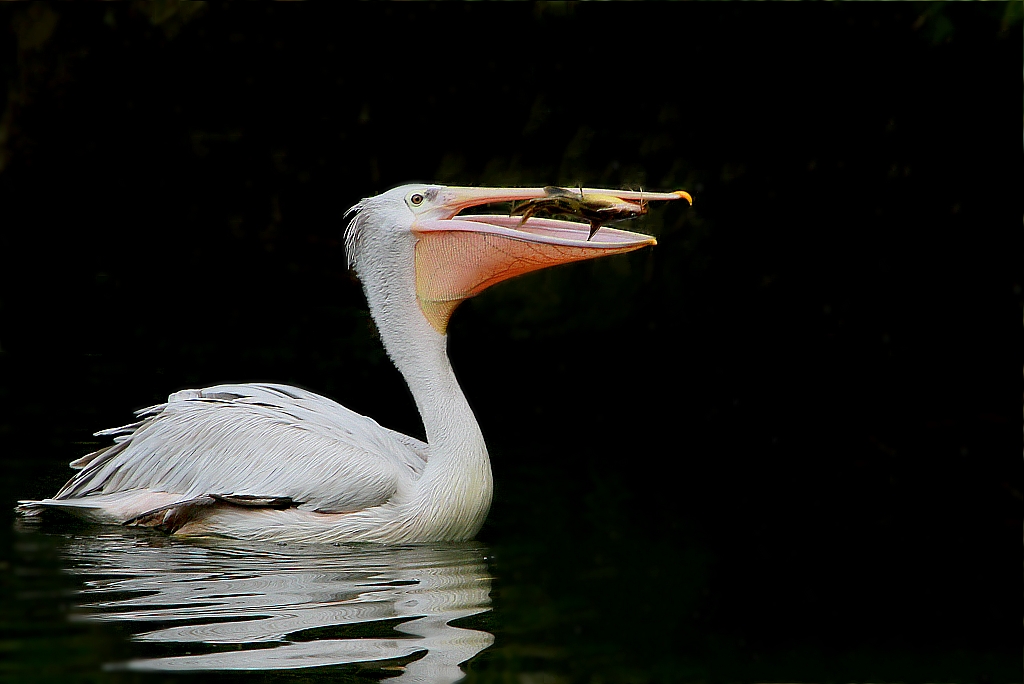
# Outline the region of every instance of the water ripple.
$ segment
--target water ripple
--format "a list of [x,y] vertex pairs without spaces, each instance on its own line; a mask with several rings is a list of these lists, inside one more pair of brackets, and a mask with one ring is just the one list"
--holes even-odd
[[286,669],[373,662],[394,666],[393,660],[423,656],[406,664],[396,682],[453,682],[464,675],[459,665],[491,645],[494,636],[484,631],[451,626],[451,621],[490,611],[490,581],[485,560],[486,548],[476,543],[381,548],[365,546],[265,546],[215,540],[200,544],[116,532],[72,541],[66,550],[71,571],[82,576],[75,619],[130,624],[135,642],[176,646],[169,655],[138,658],[110,665],[118,669],[170,671]]

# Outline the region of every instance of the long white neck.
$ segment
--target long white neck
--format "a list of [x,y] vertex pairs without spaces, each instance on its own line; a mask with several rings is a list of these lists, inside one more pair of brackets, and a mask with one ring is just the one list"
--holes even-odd
[[492,492],[492,478],[487,450],[477,421],[457,381],[446,353],[447,338],[432,327],[423,315],[416,299],[414,278],[408,270],[392,270],[385,268],[360,274],[371,312],[389,356],[408,384],[423,422],[429,447],[428,461],[417,484],[414,505],[420,508],[423,519],[419,524],[438,529],[446,539],[469,539],[477,532],[489,508]]

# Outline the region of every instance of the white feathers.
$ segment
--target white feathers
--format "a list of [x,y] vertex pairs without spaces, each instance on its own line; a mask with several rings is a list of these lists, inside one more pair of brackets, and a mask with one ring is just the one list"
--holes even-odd
[[317,395],[294,388],[265,385],[225,385],[201,390],[174,393],[160,411],[142,422],[126,440],[91,456],[83,469],[56,495],[57,500],[132,490],[173,492],[184,498],[213,494],[289,497],[306,509],[324,512],[348,512],[383,504],[418,476],[424,465],[425,444],[418,451],[410,439],[401,440],[372,420]]

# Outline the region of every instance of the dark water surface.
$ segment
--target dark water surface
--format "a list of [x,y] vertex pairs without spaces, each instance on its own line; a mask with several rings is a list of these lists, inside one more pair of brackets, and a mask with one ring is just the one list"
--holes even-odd
[[118,672],[276,671],[364,664],[408,682],[454,681],[463,675],[458,666],[494,643],[489,632],[449,624],[490,610],[490,583],[484,547],[478,544],[428,547],[264,547],[214,540],[199,544],[114,529],[64,533],[19,533],[15,540],[16,563],[9,606],[23,615],[37,614],[43,605],[59,607],[34,625],[34,636],[6,642],[6,650],[31,657],[8,662],[8,673],[28,680],[47,669],[47,652],[67,648],[78,656],[53,669],[53,676],[121,678]]
[[[188,682],[213,676],[219,681],[374,681],[389,677],[401,682],[518,681],[1018,681],[1018,664],[1007,648],[984,643],[993,626],[983,626],[973,647],[943,650],[933,634],[906,635],[926,623],[928,615],[909,615],[897,589],[857,610],[848,602],[859,577],[808,558],[826,582],[794,583],[808,568],[758,565],[731,569],[759,588],[753,601],[747,588],[729,583],[736,573],[686,535],[662,542],[566,538],[557,546],[541,532],[536,540],[395,547],[260,545],[223,540],[177,540],[152,531],[51,522],[16,525],[5,538],[0,619],[0,679],[12,682]],[[824,610],[809,612],[799,590],[816,591]],[[783,599],[778,603],[760,596],[766,577]],[[942,595],[930,609],[943,620]]]

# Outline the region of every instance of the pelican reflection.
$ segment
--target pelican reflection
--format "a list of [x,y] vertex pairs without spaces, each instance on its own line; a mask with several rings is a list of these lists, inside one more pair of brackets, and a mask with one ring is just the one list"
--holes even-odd
[[[493,643],[493,635],[484,631],[452,626],[451,621],[490,611],[490,581],[485,560],[486,547],[475,542],[397,547],[363,546],[282,546],[213,541],[201,545],[163,538],[117,532],[70,541],[67,551],[69,569],[84,579],[75,615],[77,619],[131,624],[141,653],[152,643],[154,654],[110,665],[119,669],[171,671],[224,670],[267,670],[375,663],[400,673],[395,682],[452,682],[465,675],[459,666]],[[167,645],[181,645],[167,655]]]

